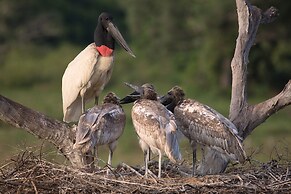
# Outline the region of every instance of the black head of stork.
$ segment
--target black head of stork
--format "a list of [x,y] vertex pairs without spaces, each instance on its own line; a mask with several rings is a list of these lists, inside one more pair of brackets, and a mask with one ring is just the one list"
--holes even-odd
[[184,100],[185,96],[185,94],[181,87],[177,86],[174,86],[167,94],[159,98],[159,100],[163,105],[167,107],[167,109],[171,111],[172,112],[174,112],[174,108]]
[[135,56],[131,50],[121,34],[118,29],[113,22],[113,17],[108,13],[105,12],[101,13],[98,19],[98,23],[94,33],[94,41],[97,47],[98,51],[102,54],[106,55],[110,55],[113,51],[115,47],[115,41],[117,41],[131,56],[135,57]]
[[119,105],[120,103],[120,99],[115,93],[111,92],[110,92],[104,97],[103,102],[103,104],[108,103]]

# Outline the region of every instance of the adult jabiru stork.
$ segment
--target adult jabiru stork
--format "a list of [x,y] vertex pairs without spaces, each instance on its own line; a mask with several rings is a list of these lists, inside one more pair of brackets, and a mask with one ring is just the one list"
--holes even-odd
[[[76,141],[72,149],[79,149],[83,155],[95,153],[93,154],[97,159],[97,147],[101,145],[108,145],[109,151],[108,164],[111,165],[112,163],[112,156],[117,144],[117,141],[122,134],[124,130],[126,119],[125,113],[119,103],[120,100],[114,93],[110,92],[105,97],[102,105],[96,105],[92,108],[88,110],[85,114],[82,114],[79,120],[76,135]],[[85,156],[84,159],[93,158],[93,156]],[[93,161],[85,161],[86,165]]]
[[[139,93],[141,99],[136,100],[132,108],[131,114],[134,127],[139,139],[140,146],[144,153],[145,159],[145,178],[148,174],[148,165],[150,149],[154,154],[159,154],[159,166],[158,177],[161,178],[161,167],[162,155],[165,154],[171,161],[175,163],[181,159],[181,155],[179,150],[179,146],[177,136],[177,127],[175,121],[174,115],[168,110],[162,104],[157,101],[157,95],[155,91],[153,86],[149,84],[145,84],[141,87],[133,86],[135,85],[127,84]],[[123,104],[131,102],[135,98],[128,98],[121,100]]]
[[62,89],[63,111],[64,116],[63,119],[66,122],[71,122],[78,121],[81,114],[85,112],[85,103],[95,97],[95,104],[98,104],[98,98],[101,92],[111,77],[113,68],[113,52],[115,48],[115,40],[132,56],[135,57],[135,56],[129,47],[116,26],[114,25],[112,16],[106,12],[100,14],[97,26],[94,33],[94,43],[90,44],[74,58],[74,60],[69,63],[62,78]]
[[[177,125],[184,135],[188,138],[193,149],[193,170],[192,172],[195,176],[196,150],[197,143],[201,145],[215,150],[228,160],[238,161],[242,164],[246,158],[246,154],[241,143],[241,139],[238,135],[238,131],[234,124],[225,117],[212,108],[197,101],[192,99],[184,99],[185,95],[183,90],[179,87],[175,86],[164,96],[159,99],[161,103],[165,105],[170,111],[174,113],[176,120]],[[202,159],[204,159],[204,155]]]

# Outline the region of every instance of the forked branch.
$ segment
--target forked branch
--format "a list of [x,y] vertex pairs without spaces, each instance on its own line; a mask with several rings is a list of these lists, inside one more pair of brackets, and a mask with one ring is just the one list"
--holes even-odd
[[280,109],[290,104],[290,98],[286,98],[290,93],[289,82],[282,92],[273,98],[253,106],[248,104],[247,99],[247,68],[249,52],[254,43],[258,28],[261,23],[269,23],[275,20],[278,15],[278,10],[273,7],[269,8],[267,11],[263,12],[258,8],[252,5],[246,0],[236,0],[238,18],[239,30],[234,56],[231,63],[232,73],[232,92],[230,108],[230,120],[232,120],[237,127],[240,135],[245,139],[251,132],[256,127],[266,120],[267,118]]
[[[256,105],[249,105],[247,99],[247,68],[249,52],[254,43],[258,28],[261,23],[269,23],[275,20],[278,15],[278,11],[273,7],[269,8],[267,11],[263,12],[258,8],[250,4],[248,0],[236,0],[239,27],[234,56],[231,63],[232,75],[232,89],[229,118],[235,124],[239,131],[239,135],[244,139],[260,124],[273,114],[291,103],[291,82],[290,80],[281,93],[270,99]],[[199,169],[201,169],[201,174],[216,174],[224,171],[229,161],[223,158],[220,154],[210,148],[205,155],[205,160],[200,164]]]

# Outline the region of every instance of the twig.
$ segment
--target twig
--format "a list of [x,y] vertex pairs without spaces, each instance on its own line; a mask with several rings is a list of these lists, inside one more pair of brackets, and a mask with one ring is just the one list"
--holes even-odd
[[148,170],[149,175],[151,175],[153,181],[154,180],[155,183],[158,183],[157,179],[159,178],[149,169]]
[[282,187],[282,186],[287,184],[291,184],[291,180],[286,180],[288,181],[282,181],[271,184],[267,186],[268,188],[277,187]]
[[114,179],[111,179],[104,177],[101,178],[109,182],[114,182],[123,184],[127,185],[125,184],[131,185],[135,185],[145,187],[154,189],[158,187],[143,184],[134,182],[123,181]]
[[38,191],[34,182],[32,180],[30,181],[33,186],[35,193],[36,194],[38,194]]
[[279,181],[276,176],[271,173],[273,172],[268,171],[268,173],[275,181]]
[[138,176],[141,177],[143,177],[143,175],[142,175],[133,168],[125,163],[121,163],[120,165],[125,168],[129,169],[130,170]]
[[285,177],[285,182],[287,180],[289,173],[289,167],[287,167]]

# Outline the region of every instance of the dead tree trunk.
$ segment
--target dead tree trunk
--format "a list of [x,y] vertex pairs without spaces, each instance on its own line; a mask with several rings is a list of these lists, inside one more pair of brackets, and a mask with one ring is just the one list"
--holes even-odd
[[72,150],[73,144],[75,137],[75,132],[74,128],[65,123],[48,117],[36,111],[30,109],[8,99],[0,95],[0,119],[5,122],[15,127],[24,129],[34,135],[41,139],[45,139],[55,145],[58,150],[69,160],[74,167],[81,168],[85,165],[82,160],[81,155],[78,150],[74,151]]
[[[272,7],[264,12],[260,9],[250,4],[248,0],[236,0],[239,27],[238,32],[238,37],[236,41],[236,46],[233,59],[231,63],[232,77],[232,89],[229,119],[235,124],[239,131],[239,135],[244,139],[259,125],[262,123],[273,114],[286,106],[291,104],[291,79],[280,93],[274,97],[258,104],[254,105],[247,104],[247,68],[249,52],[254,42],[258,28],[261,23],[270,23],[277,17],[278,13],[276,9]],[[206,152],[205,159],[200,165],[198,169],[201,174],[216,174],[224,171],[229,161],[224,158],[222,158],[220,154],[212,150],[208,149]]]

